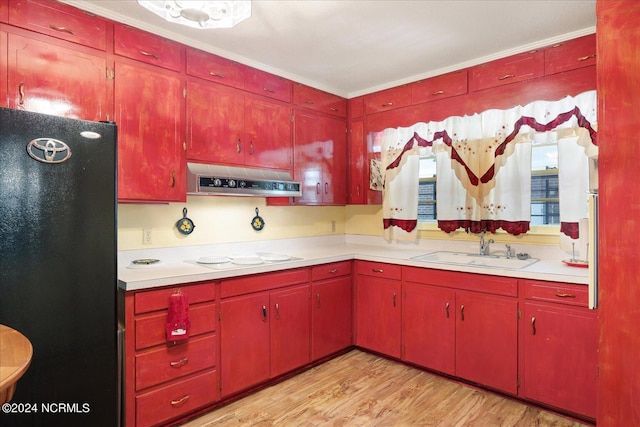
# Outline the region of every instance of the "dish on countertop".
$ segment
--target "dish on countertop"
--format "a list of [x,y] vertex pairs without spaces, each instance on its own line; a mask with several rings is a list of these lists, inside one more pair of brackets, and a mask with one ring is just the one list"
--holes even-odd
[[291,259],[291,255],[272,253],[258,253],[259,256],[267,262],[271,262],[286,261]]
[[221,264],[228,263],[232,260],[228,257],[224,256],[204,256],[197,259],[196,262],[200,264]]

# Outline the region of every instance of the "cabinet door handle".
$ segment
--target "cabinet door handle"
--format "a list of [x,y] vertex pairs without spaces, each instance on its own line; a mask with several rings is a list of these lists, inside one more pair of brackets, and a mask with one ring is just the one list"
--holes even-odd
[[393,106],[393,102],[389,102],[382,104],[382,107],[386,107]]
[[159,60],[159,56],[157,54],[145,51],[139,51],[140,54],[144,56],[151,57],[157,60]]
[[531,321],[532,335],[536,335],[536,327],[535,322],[536,324],[536,318],[534,317],[532,317]]
[[579,62],[585,61],[589,59],[596,58],[596,54],[592,54],[590,55],[584,56],[577,59],[578,63]]
[[318,194],[322,193],[320,191],[320,185],[319,181],[316,185],[316,194],[320,195]]
[[513,74],[507,74],[505,75],[504,75],[498,78],[498,80],[502,81],[503,80],[510,79],[508,78],[513,78],[516,76]]
[[265,322],[267,321],[267,309],[265,305],[263,305],[262,308],[262,321]]
[[174,170],[171,171],[170,184],[171,188],[175,188],[176,181],[175,172]]
[[449,311],[450,305],[451,304],[447,302],[445,305],[445,310],[446,318],[449,318],[450,316]]
[[357,184],[356,187],[356,193],[359,197],[360,193],[360,184]]
[[464,310],[465,306],[463,305],[461,305],[460,310],[461,321],[464,321]]
[[559,297],[560,298],[576,298],[576,295],[574,294],[558,292],[555,292],[555,296]]
[[190,397],[189,395],[185,395],[185,396],[179,399],[175,400],[171,400],[170,404],[175,407],[175,406],[179,406],[183,404],[188,401]]
[[431,93],[432,96],[435,96],[440,95],[446,93],[442,90],[438,90],[436,91]]
[[334,112],[338,112],[339,110],[339,109],[334,107],[330,107],[329,109]]
[[393,298],[393,306],[395,309],[396,305],[397,295],[394,291]]
[[314,104],[314,102],[310,100],[306,99],[303,101],[306,105],[307,104],[311,105]]
[[329,271],[330,274],[334,274],[338,272],[338,269],[333,269]]
[[49,27],[54,30],[57,31],[61,32],[65,32],[71,35],[75,35],[74,31],[68,28],[69,27],[59,26],[54,24],[50,24]]
[[214,77],[218,77],[224,79],[225,77],[225,75],[220,73],[217,73],[213,71],[212,72],[211,70],[210,75]]
[[19,97],[19,105],[22,106],[24,105],[25,97],[24,86],[26,85],[22,82],[21,82],[18,87]]
[[170,366],[174,368],[179,368],[183,366],[187,363],[189,359],[188,357],[185,357],[177,361],[174,361],[170,362]]
[[276,320],[279,320],[280,318],[279,308],[279,304],[277,302],[275,305],[276,317],[275,315]]
[[270,93],[275,93],[275,90],[268,88],[263,88],[263,91]]
[[252,140],[250,141],[249,154],[252,155],[254,154],[254,144]]
[[321,305],[320,306],[320,302],[321,298],[319,293],[317,293],[316,296],[316,307],[319,309]]
[[376,269],[372,268],[371,271],[375,273],[383,273],[383,269]]
[[328,194],[328,184],[326,181],[324,185],[325,189],[325,194]]
[[238,138],[237,143],[237,149],[236,147],[237,153],[239,153],[241,152],[241,140],[242,139]]

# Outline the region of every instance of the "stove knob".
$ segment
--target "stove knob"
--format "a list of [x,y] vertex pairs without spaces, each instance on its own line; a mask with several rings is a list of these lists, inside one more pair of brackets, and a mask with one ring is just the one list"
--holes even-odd
[[236,187],[236,181],[232,179],[229,179],[228,184],[228,186],[234,188],[232,187]]
[[216,187],[220,187],[222,184],[221,180],[217,178],[215,178],[213,182],[215,188]]

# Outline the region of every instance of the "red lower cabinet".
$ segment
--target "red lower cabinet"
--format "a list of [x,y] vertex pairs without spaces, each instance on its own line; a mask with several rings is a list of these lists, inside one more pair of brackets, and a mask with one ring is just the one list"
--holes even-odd
[[271,311],[270,330],[271,378],[276,377],[310,362],[310,307],[309,303],[310,289],[308,284],[279,291],[272,292],[270,296]]

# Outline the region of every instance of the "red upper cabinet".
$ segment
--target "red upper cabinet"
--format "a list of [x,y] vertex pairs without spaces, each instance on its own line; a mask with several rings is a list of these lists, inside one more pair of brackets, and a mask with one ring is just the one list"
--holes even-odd
[[187,123],[187,159],[196,161],[227,164],[232,165],[244,165],[245,154],[244,119],[244,94],[235,89],[202,81],[188,81],[187,86],[186,115]]
[[364,99],[366,113],[370,114],[394,109],[410,105],[412,98],[412,90],[411,85],[404,85],[373,93],[365,96]]
[[187,46],[186,51],[186,73],[191,76],[197,77],[220,84],[233,87],[240,89],[244,89],[244,66],[236,62],[205,52]]
[[[0,84],[0,107],[5,107],[5,108],[9,106],[8,101],[7,86],[7,82]],[[0,54],[0,75],[5,76],[5,78],[8,74],[7,55]],[[0,46],[3,52],[8,50],[8,40],[7,33],[3,31],[0,31]]]
[[114,26],[114,52],[115,54],[160,67],[175,71],[182,71],[184,67],[184,47],[177,43],[137,29],[122,24],[116,23]]
[[244,79],[245,89],[254,93],[285,102],[291,102],[292,82],[286,79],[251,67],[244,67]]
[[111,83],[106,77],[107,61],[104,55],[96,55],[94,50],[74,46],[63,42],[55,46],[48,43],[14,34],[8,34],[8,61],[8,107],[12,108],[67,117],[94,121],[107,120],[113,107],[108,97],[108,87]]
[[294,112],[294,124],[295,128],[294,141],[295,148],[294,175],[294,180],[302,182],[302,196],[295,199],[295,204],[324,205],[346,205],[346,124],[344,119],[322,116],[308,112],[299,110]]
[[10,24],[38,32],[47,35],[83,45],[104,51],[106,50],[108,21],[92,14],[58,2],[39,0],[10,0],[8,20]]
[[369,179],[368,175],[369,167],[366,163],[367,154],[366,151],[366,145],[364,139],[364,119],[349,119],[348,150],[348,182],[347,195],[349,204],[366,204],[366,195],[369,187],[368,183]]
[[245,99],[245,135],[242,147],[244,154],[244,162],[246,166],[290,170],[293,163],[291,129],[291,108],[284,104],[273,102],[264,98],[247,95]]
[[293,84],[293,103],[296,105],[344,118],[347,114],[347,100],[336,95],[325,92],[300,84]]
[[359,96],[361,97],[351,98],[348,101],[348,117],[353,119],[354,118],[358,118],[363,117],[365,113],[364,100],[364,96]]
[[436,100],[464,94],[467,93],[468,88],[467,69],[458,71],[438,76],[417,82],[411,85],[412,95],[412,104],[435,101]]
[[116,111],[115,120],[118,126],[118,200],[123,201],[186,201],[186,169],[183,116],[184,112],[183,82],[178,74],[115,61],[115,99]]
[[548,75],[583,67],[596,65],[596,41],[595,34],[578,38],[558,43],[551,46],[545,50],[545,74]]
[[522,53],[493,61],[480,65],[471,68],[469,76],[469,91],[476,91],[517,82],[539,77],[544,75],[544,50],[533,50],[533,51]]

